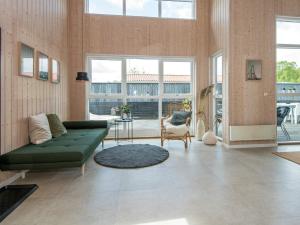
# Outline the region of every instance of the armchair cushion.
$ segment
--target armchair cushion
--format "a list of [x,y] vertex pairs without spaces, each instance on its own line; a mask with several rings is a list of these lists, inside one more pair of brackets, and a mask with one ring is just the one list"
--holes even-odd
[[171,123],[171,124],[175,126],[182,125],[186,123],[187,118],[191,117],[192,113],[193,112],[179,111],[174,111],[172,116]]
[[172,134],[176,136],[183,136],[189,131],[189,127],[186,126],[186,124],[178,125],[174,126],[173,124],[166,122],[164,126],[165,126],[166,133]]

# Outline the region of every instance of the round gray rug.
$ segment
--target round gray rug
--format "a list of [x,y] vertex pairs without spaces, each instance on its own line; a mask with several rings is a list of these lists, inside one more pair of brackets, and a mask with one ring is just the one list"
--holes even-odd
[[121,145],[105,149],[95,155],[94,160],[99,164],[103,166],[115,168],[124,168],[122,169],[131,168],[141,168],[155,165],[160,163],[166,160],[169,156],[169,152],[162,148],[157,146],[145,144],[132,144],[128,145]]

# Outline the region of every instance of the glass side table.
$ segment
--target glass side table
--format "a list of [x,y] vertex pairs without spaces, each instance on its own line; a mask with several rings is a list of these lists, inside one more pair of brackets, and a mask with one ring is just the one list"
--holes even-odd
[[113,125],[114,123],[115,129],[115,141],[116,141],[118,145],[120,141],[120,134],[119,127],[121,124],[125,124],[127,131],[127,140],[133,142],[133,118],[123,119],[119,118],[121,119],[115,119]]

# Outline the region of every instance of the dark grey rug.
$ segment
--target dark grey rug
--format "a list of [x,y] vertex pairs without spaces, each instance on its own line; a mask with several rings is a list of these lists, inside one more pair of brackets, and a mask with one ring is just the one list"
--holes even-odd
[[129,145],[121,145],[106,149],[100,152],[95,155],[94,160],[99,164],[107,167],[127,169],[130,168],[139,168],[151,166],[158,164],[166,160],[169,156],[169,152],[162,148],[157,146],[145,144],[131,144]]

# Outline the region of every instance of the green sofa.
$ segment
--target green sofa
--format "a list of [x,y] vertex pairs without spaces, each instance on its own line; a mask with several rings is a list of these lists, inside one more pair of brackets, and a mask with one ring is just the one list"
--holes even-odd
[[104,141],[104,138],[108,135],[109,127],[107,121],[69,121],[63,123],[67,130],[67,134],[38,145],[29,144],[5,154],[0,157],[0,170],[34,170],[47,169],[71,167],[82,167],[82,174],[84,174],[84,166],[86,161],[93,153],[99,144]]

